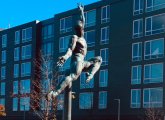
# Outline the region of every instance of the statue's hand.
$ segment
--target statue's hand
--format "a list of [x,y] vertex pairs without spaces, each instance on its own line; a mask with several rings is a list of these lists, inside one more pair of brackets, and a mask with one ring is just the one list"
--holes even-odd
[[57,66],[63,66],[64,62],[65,64],[66,58],[65,60],[64,56],[62,56],[58,58]]
[[78,8],[82,11],[84,11],[84,5],[83,7],[82,3],[78,3]]

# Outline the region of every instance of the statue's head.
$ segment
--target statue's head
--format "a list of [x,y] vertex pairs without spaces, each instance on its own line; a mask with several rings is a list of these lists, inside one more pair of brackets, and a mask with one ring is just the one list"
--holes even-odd
[[76,35],[80,37],[84,35],[84,26],[83,22],[79,20],[79,22],[78,20],[76,26],[75,24],[75,29]]

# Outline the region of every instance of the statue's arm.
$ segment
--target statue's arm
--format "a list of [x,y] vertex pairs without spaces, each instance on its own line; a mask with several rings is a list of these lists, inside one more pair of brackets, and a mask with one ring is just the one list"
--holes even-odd
[[76,46],[77,36],[74,35],[71,39],[69,45],[69,46],[65,55],[63,56],[66,61],[69,57],[71,57],[74,50]]
[[80,2],[78,5],[78,9],[79,8],[81,12],[80,16],[80,20],[81,20],[84,26],[85,26],[85,20],[84,11],[84,7]]

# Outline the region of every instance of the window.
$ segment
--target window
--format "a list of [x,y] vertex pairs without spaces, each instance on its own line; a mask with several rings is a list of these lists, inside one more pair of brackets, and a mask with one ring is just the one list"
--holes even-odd
[[141,106],[141,90],[139,89],[131,89],[131,108],[140,108]]
[[14,78],[20,77],[19,76],[19,64],[14,64]]
[[131,83],[132,85],[137,84],[141,84],[141,65],[137,65],[139,66],[132,66],[131,80]]
[[101,23],[106,23],[110,21],[110,6],[108,5],[109,6],[105,6],[101,8]]
[[85,14],[85,27],[87,27],[94,26],[96,23],[96,10],[93,10],[85,12],[84,16]]
[[101,28],[101,39],[100,43],[102,44],[106,44],[109,43],[109,33],[110,35],[109,31],[109,27],[103,27],[105,28]]
[[2,52],[2,57],[1,62],[2,64],[6,63],[6,50],[5,50],[3,51]]
[[159,39],[145,42],[145,49],[144,56],[145,60],[152,59],[160,58],[164,56],[164,39],[162,38]]
[[103,69],[105,70],[100,70],[100,73],[99,78],[100,76],[99,83],[99,87],[107,87],[108,85],[108,69]]
[[94,57],[95,55],[95,51],[93,50],[91,51],[87,51],[87,53],[85,59],[86,61]]
[[102,91],[100,92],[99,93],[99,109],[106,109],[107,107],[107,92],[106,91]]
[[138,38],[143,36],[143,19],[136,19],[138,20],[134,20],[133,23],[133,38]]
[[6,77],[6,67],[4,66],[2,67],[1,68],[1,80],[5,79]]
[[57,106],[57,110],[63,110],[64,106],[64,94],[61,94],[57,96],[58,102]]
[[30,109],[30,97],[21,97],[20,100],[20,111],[29,111]]
[[14,61],[18,61],[19,59],[20,52],[20,48],[18,47],[14,49]]
[[5,108],[5,98],[0,98],[0,104],[4,106]]
[[143,91],[143,106],[144,108],[148,108],[155,107],[153,108],[159,107],[163,107],[163,88],[159,87],[160,88],[145,88]]
[[42,37],[44,40],[47,39],[54,37],[54,25],[52,24],[48,25],[47,25],[42,28]]
[[144,82],[145,84],[150,83],[158,83],[163,82],[163,63],[157,63],[155,64],[149,64],[144,66]]
[[13,81],[13,94],[18,94],[18,81]]
[[7,34],[6,34],[2,36],[2,48],[8,47],[7,46]]
[[42,80],[42,92],[48,93],[50,88],[51,88],[51,80],[49,79],[44,79],[46,80]]
[[22,94],[26,93],[30,93],[30,79],[26,79],[28,80],[21,80],[20,83],[20,93]]
[[107,48],[102,49],[100,50],[100,54],[102,58],[102,64],[100,65],[108,65],[109,50],[108,52],[109,49]]
[[93,108],[93,93],[89,92],[85,92],[87,93],[80,93],[79,98],[79,109],[89,109]]
[[19,44],[20,42],[20,31],[21,30],[15,32],[15,44]]
[[142,59],[142,43],[140,42],[138,43],[133,43],[132,46],[132,61],[141,61]]
[[0,88],[1,86],[0,95],[5,95],[5,84],[6,83],[2,82]]
[[142,14],[143,12],[144,0],[134,0],[134,10],[133,11],[134,15]]
[[31,62],[25,62],[27,63],[22,63],[21,66],[21,75],[22,77],[26,76],[30,76],[31,72]]
[[95,30],[91,30],[93,31],[88,31],[84,33],[84,37],[87,42],[88,47],[91,47],[95,45],[95,38],[96,40],[95,34]]
[[27,42],[32,40],[32,27],[27,28],[22,30],[22,40],[23,44],[25,42]]
[[60,52],[65,52],[67,49],[69,44],[70,38],[70,36],[66,36],[64,37],[60,37],[59,45],[60,43],[59,48],[60,46],[59,51]]
[[31,43],[30,45],[22,46],[22,60],[26,59],[30,59],[31,57],[32,48]]
[[47,56],[52,55],[53,55],[53,50],[54,52],[53,47],[53,42],[48,42],[50,43],[43,43],[42,47],[43,55]]
[[145,23],[146,21],[145,34],[146,36],[151,35],[162,33],[164,33],[165,29],[165,24],[164,20],[165,18],[165,14],[159,14],[161,15],[150,16],[152,17],[147,17]]
[[13,111],[18,111],[18,98],[13,98]]
[[63,33],[72,31],[72,17],[70,17],[72,16],[60,19],[60,33]]
[[148,12],[158,10],[164,8],[165,8],[165,1],[163,0],[146,0],[146,12]]
[[89,88],[93,88],[94,86],[94,78],[91,79],[89,83],[86,83],[87,77],[86,73],[84,71],[80,76],[80,89]]

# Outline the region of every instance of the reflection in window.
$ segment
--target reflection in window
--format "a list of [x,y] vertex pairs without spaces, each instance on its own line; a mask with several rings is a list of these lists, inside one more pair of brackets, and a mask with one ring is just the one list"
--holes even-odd
[[20,52],[20,48],[18,47],[16,48],[14,48],[14,61],[18,61],[19,59]]
[[53,37],[54,35],[54,25],[52,24],[48,25],[47,25],[42,28],[42,38],[44,39],[48,39]]
[[70,38],[71,40],[70,36],[66,36],[64,37],[60,37],[59,45],[60,43],[59,48],[59,52],[65,52],[67,49],[69,44]]
[[20,31],[21,30],[15,32],[15,44],[19,44],[20,42]]
[[107,6],[103,6],[101,9],[101,23],[106,23],[110,21],[110,6],[109,5]]
[[88,92],[84,93],[80,93],[79,96],[79,109],[92,109],[93,107],[93,93],[91,92]]
[[99,81],[99,87],[107,87],[108,85],[108,69],[103,69],[105,70],[100,70]]
[[143,36],[143,19],[136,19],[138,20],[134,20],[133,23],[133,38],[138,38]]
[[18,98],[13,98],[13,111],[18,111]]
[[132,61],[141,61],[142,59],[142,43],[141,42],[139,43],[133,43],[132,46]]
[[7,46],[7,34],[3,35],[2,36],[2,48],[8,47]]
[[101,28],[101,39],[100,43],[102,44],[106,44],[109,43],[109,33],[110,35],[109,31],[109,27],[103,27],[105,28]]
[[143,107],[146,108],[152,108],[163,107],[163,88],[159,87],[160,88],[145,88],[143,91]]
[[2,82],[0,85],[1,85],[0,88],[0,95],[5,95],[5,84],[6,86],[5,82]]
[[21,75],[22,77],[26,76],[30,76],[31,72],[31,62],[25,62],[27,63],[22,63],[21,66]]
[[87,27],[94,26],[96,23],[96,10],[93,10],[85,12],[85,27]]
[[63,33],[72,31],[72,17],[70,17],[72,16],[60,19],[60,33]]
[[2,64],[6,63],[6,50],[2,51],[2,52],[1,56],[2,54],[1,62]]
[[20,100],[20,111],[29,111],[30,109],[30,97],[21,97]]
[[13,94],[18,94],[18,81],[13,81]]
[[146,0],[146,12],[148,12],[158,10],[164,8],[165,8],[165,1],[163,0]]
[[19,76],[19,64],[14,64],[14,78],[20,77]]
[[91,79],[90,82],[86,83],[87,77],[86,73],[84,72],[82,72],[80,76],[80,89],[89,88],[93,88],[94,86],[94,78]]
[[107,48],[102,49],[100,50],[100,54],[102,58],[102,64],[100,65],[108,65],[109,51],[109,49]]
[[134,84],[141,84],[141,65],[137,65],[139,66],[132,66],[131,80],[131,84],[133,85]]
[[107,92],[106,91],[102,91],[100,92],[99,93],[99,109],[106,109],[107,107]]
[[141,89],[131,89],[131,108],[140,108],[141,104]]
[[23,44],[25,42],[27,42],[32,40],[32,27],[27,28],[22,30],[22,40]]
[[144,82],[145,84],[150,83],[158,83],[163,82],[163,63],[157,63],[155,64],[149,64],[144,66]]
[[6,77],[6,66],[2,66],[4,67],[1,67],[1,80],[5,79]]
[[145,60],[152,59],[160,58],[164,56],[164,39],[162,38],[160,39],[154,40],[145,42],[145,50],[144,54],[145,52],[144,56]]
[[91,30],[93,31],[88,31],[84,33],[84,37],[87,42],[88,47],[91,47],[95,45],[95,38],[96,40],[95,35],[95,30]]
[[20,93],[22,94],[26,93],[30,93],[30,79],[26,79],[28,80],[21,80],[20,83]]
[[133,11],[134,15],[142,14],[143,12],[144,0],[134,0],[134,10]]

